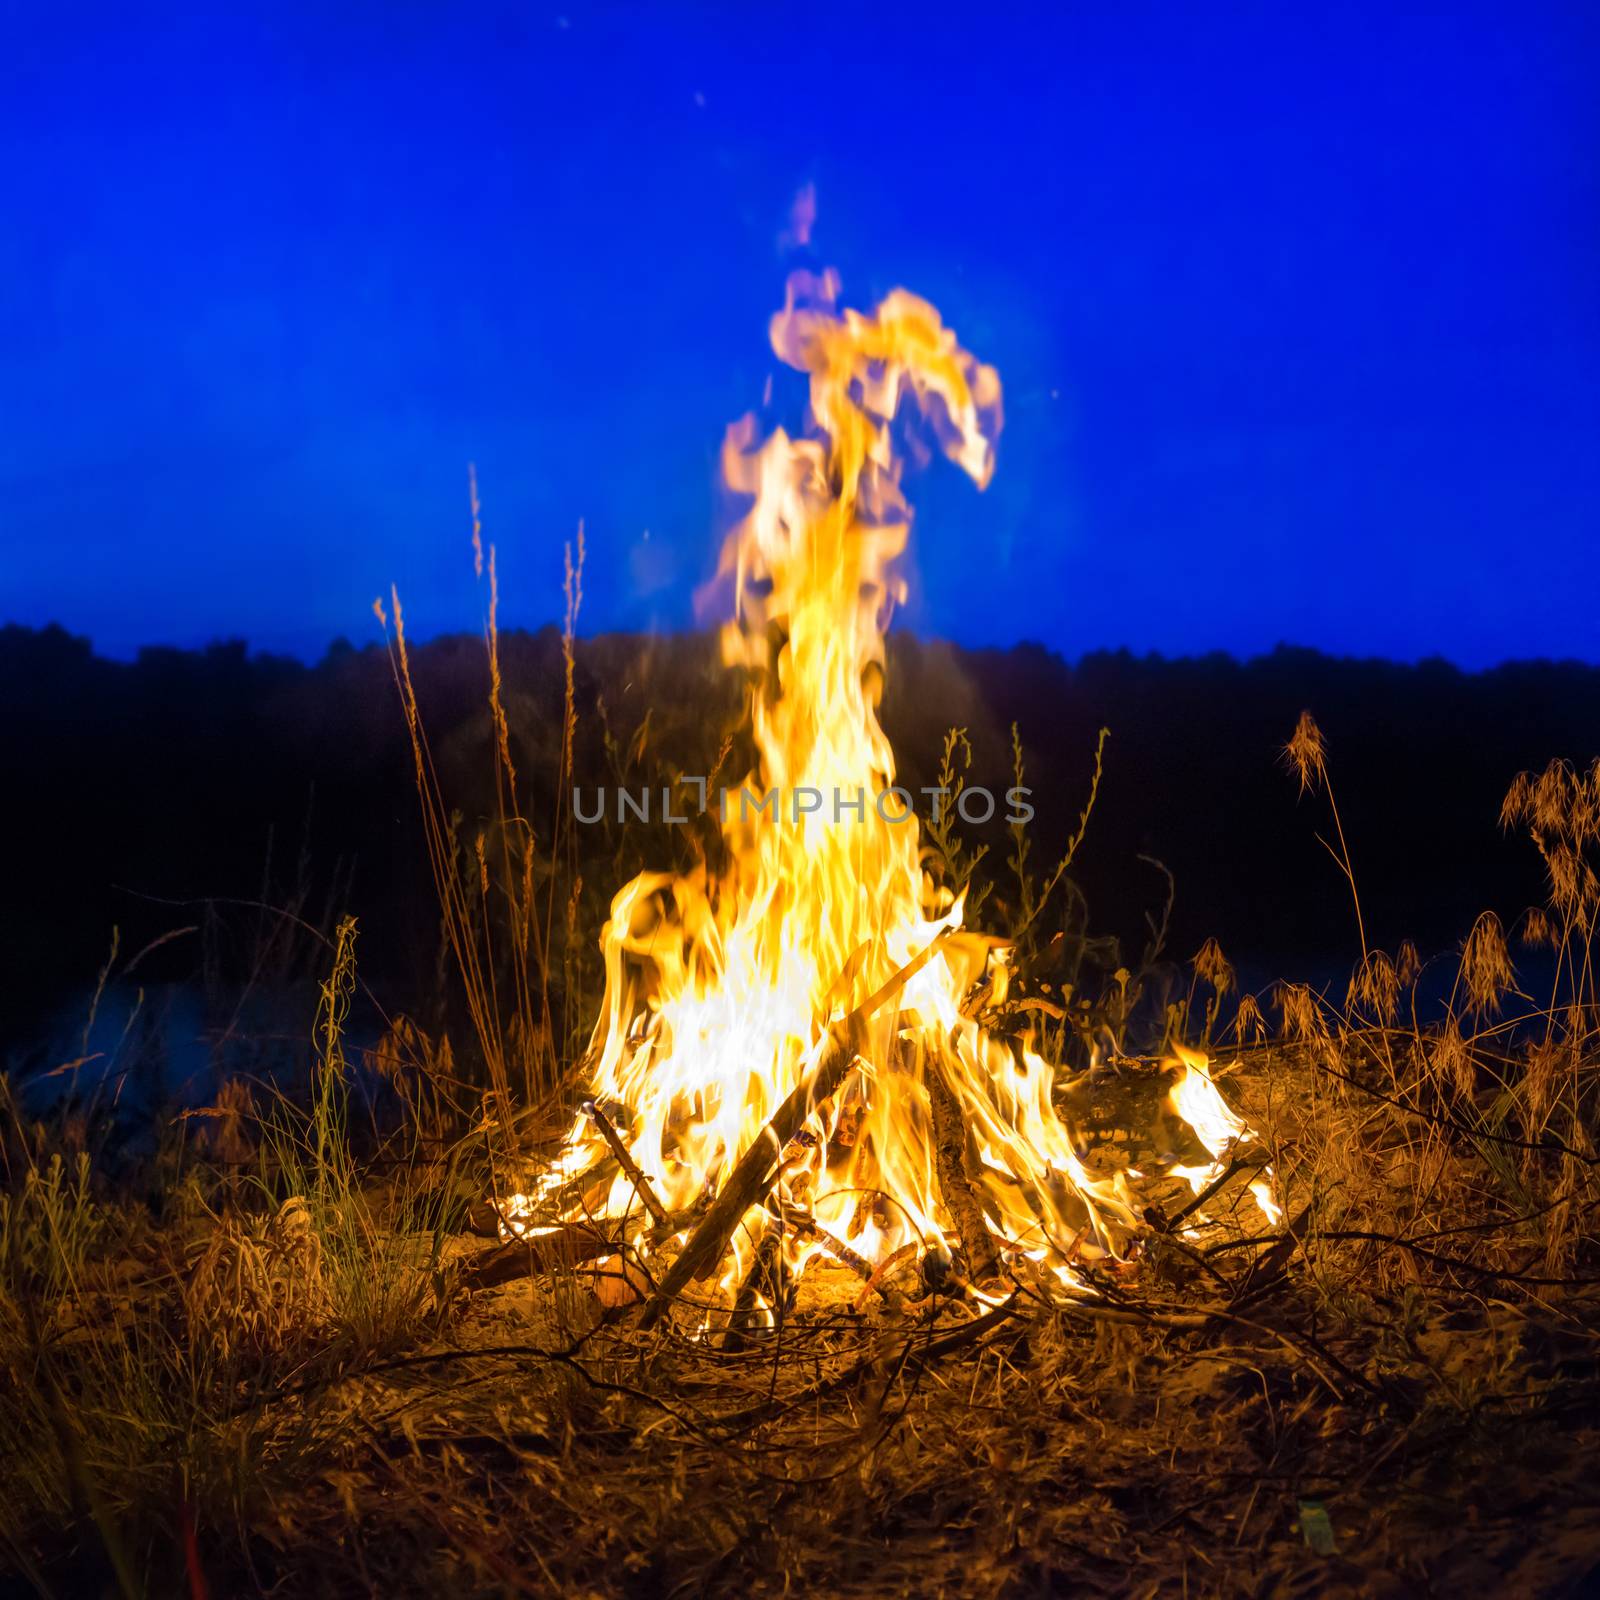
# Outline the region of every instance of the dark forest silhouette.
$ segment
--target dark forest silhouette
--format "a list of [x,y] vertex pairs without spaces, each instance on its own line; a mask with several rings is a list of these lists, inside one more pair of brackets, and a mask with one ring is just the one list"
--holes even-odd
[[[1469,675],[1437,660],[1416,665],[1337,659],[1290,647],[1242,664],[1224,655],[1178,660],[1097,653],[1072,666],[1036,645],[974,652],[893,635],[883,715],[906,783],[932,784],[945,728],[966,726],[975,747],[970,779],[1000,792],[1011,782],[1010,723],[1019,724],[1037,809],[1035,863],[1054,861],[1087,797],[1098,727],[1111,728],[1100,795],[1073,875],[1087,899],[1090,927],[1137,951],[1167,893],[1158,858],[1177,883],[1167,954],[1182,960],[1213,935],[1249,978],[1313,976],[1349,965],[1356,943],[1347,889],[1316,836],[1326,813],[1285,774],[1277,754],[1306,706],[1324,729],[1372,941],[1388,948],[1409,937],[1426,953],[1453,945],[1485,906],[1510,921],[1542,892],[1538,860],[1525,840],[1501,836],[1498,807],[1514,774],[1561,756],[1584,762],[1600,750],[1600,667],[1531,661]],[[318,665],[251,653],[239,642],[194,652],[152,647],[130,663],[107,660],[61,629],[0,628],[7,761],[3,1024],[14,1043],[95,977],[115,925],[124,957],[170,929],[198,921],[196,901],[294,901],[312,922],[346,908],[361,918],[363,975],[389,1003],[409,1009],[438,984],[438,928],[403,721],[384,648],[336,644]],[[739,687],[718,663],[714,639],[606,636],[578,644],[579,778],[605,782],[630,750],[638,778],[705,770],[738,713]],[[428,736],[468,837],[488,804],[487,677],[481,640],[450,636],[411,652]],[[552,629],[500,640],[514,744],[536,824],[554,801],[547,790],[559,746],[562,668],[559,634]],[[141,976],[177,981],[247,957],[210,934],[176,940],[149,956]],[[585,891],[604,901],[633,866],[597,833]],[[993,831],[990,863],[1003,879],[1004,836]]]

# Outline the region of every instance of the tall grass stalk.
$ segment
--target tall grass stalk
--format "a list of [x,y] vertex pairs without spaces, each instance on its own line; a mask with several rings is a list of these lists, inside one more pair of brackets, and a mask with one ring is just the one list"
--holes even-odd
[[[479,830],[464,850],[455,816],[444,796],[423,725],[398,592],[391,586],[392,623],[381,599],[373,607],[384,632],[408,730],[430,868],[440,906],[443,939],[451,954],[486,1069],[494,1116],[509,1150],[514,1122],[513,1084],[523,1106],[538,1106],[558,1087],[565,1056],[574,1047],[577,1012],[572,998],[578,855],[569,792],[577,727],[575,644],[586,549],[581,523],[575,546],[564,546],[563,702],[560,750],[547,848],[541,853],[537,831],[523,803],[505,698],[498,625],[499,592],[496,548],[484,541],[476,469],[468,471],[475,573],[487,586],[485,637],[493,774],[493,839]],[[563,973],[562,1013],[557,1026],[549,987],[558,946]],[[564,927],[557,927],[558,890],[564,879],[570,886]],[[542,879],[549,879],[541,908],[536,901]],[[501,994],[501,972],[505,972],[510,992]]]

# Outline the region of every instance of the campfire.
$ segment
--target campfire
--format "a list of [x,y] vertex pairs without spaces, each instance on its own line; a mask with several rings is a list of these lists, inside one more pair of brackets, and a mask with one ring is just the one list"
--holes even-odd
[[[1054,1070],[1031,1043],[985,1026],[1005,1002],[1013,971],[1007,944],[964,927],[964,904],[923,868],[918,820],[878,717],[889,615],[905,588],[894,572],[911,524],[901,479],[907,424],[984,487],[992,475],[1002,414],[999,376],[967,352],[928,302],[896,289],[870,315],[839,307],[836,276],[796,273],[770,329],[773,351],[810,380],[806,429],[757,440],[753,418],[730,428],[722,455],[726,484],[750,503],[721,552],[735,610],[722,635],[724,661],[746,673],[755,769],[714,797],[724,851],[689,874],[643,873],[617,892],[604,931],[605,993],[584,1065],[585,1099],[554,1162],[527,1191],[501,1200],[505,1235],[527,1239],[577,1228],[629,1258],[651,1284],[647,1320],[687,1296],[707,1332],[721,1316],[761,1327],[810,1262],[827,1255],[878,1288],[901,1263],[920,1263],[922,1282],[994,1300],[1009,1265],[1070,1294],[1085,1264],[1125,1255],[1142,1214],[1125,1174],[1094,1175],[1056,1104]],[[1202,1055],[1187,1055],[1169,1101],[1213,1159],[1175,1170],[1203,1194],[1250,1132],[1216,1092]],[[1255,1184],[1270,1213],[1270,1184]]]

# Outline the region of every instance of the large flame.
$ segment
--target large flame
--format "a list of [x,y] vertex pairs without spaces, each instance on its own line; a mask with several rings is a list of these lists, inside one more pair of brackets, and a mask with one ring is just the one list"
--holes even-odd
[[726,662],[746,668],[757,769],[724,801],[725,866],[687,876],[643,874],[617,893],[603,937],[607,985],[589,1056],[589,1093],[612,1130],[581,1114],[530,1208],[615,1219],[640,1213],[638,1186],[607,1152],[612,1131],[668,1212],[684,1217],[725,1183],[737,1161],[826,1049],[828,1026],[938,940],[934,954],[871,1020],[849,1075],[784,1154],[783,1178],[765,1206],[751,1208],[722,1267],[723,1289],[742,1279],[757,1239],[781,1225],[787,1265],[797,1271],[816,1250],[819,1227],[874,1266],[900,1250],[946,1251],[957,1230],[939,1179],[929,1085],[937,1074],[961,1114],[972,1193],[997,1250],[1047,1262],[1068,1282],[1073,1258],[1110,1249],[1134,1219],[1124,1186],[1090,1176],[1052,1102],[1052,1070],[1033,1049],[988,1035],[962,1003],[1003,951],[961,930],[962,906],[937,890],[920,865],[918,823],[895,780],[894,756],[877,717],[888,614],[901,589],[892,571],[910,525],[890,426],[907,411],[981,487],[989,482],[1000,421],[1000,379],[961,348],[931,304],[897,289],[870,315],[836,309],[837,280],[797,273],[770,332],[777,356],[810,377],[806,436],[777,432],[758,445],[751,419],[730,429],[723,456],[725,480],[751,503],[723,550],[722,571],[733,579],[735,614],[722,635]]

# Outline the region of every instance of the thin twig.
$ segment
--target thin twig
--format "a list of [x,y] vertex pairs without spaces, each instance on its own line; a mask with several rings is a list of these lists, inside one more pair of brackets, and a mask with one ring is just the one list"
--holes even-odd
[[658,1228],[668,1225],[669,1215],[647,1178],[632,1157],[613,1124],[598,1104],[588,1100],[582,1108],[595,1125],[653,1221]]

